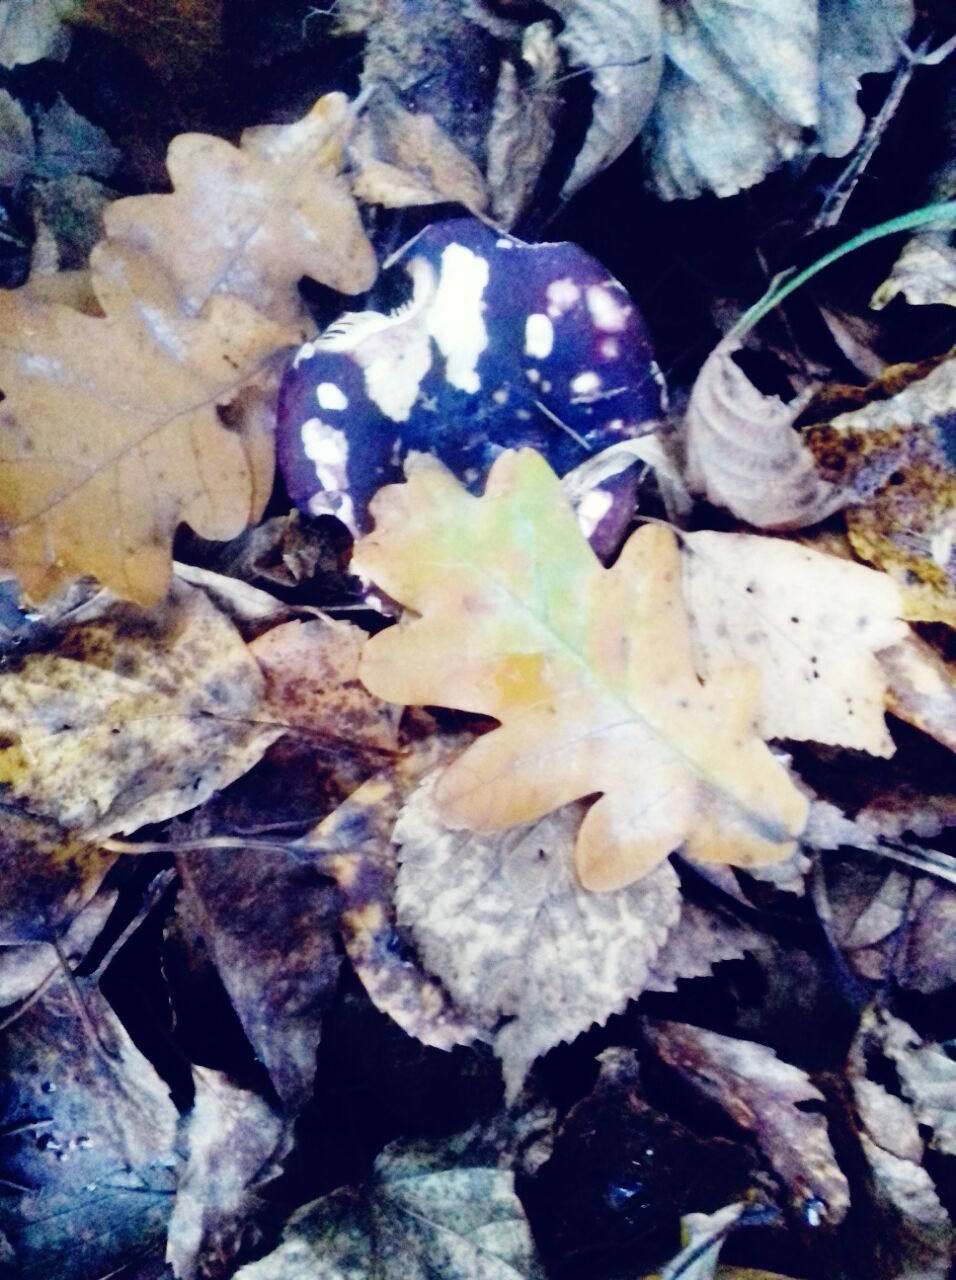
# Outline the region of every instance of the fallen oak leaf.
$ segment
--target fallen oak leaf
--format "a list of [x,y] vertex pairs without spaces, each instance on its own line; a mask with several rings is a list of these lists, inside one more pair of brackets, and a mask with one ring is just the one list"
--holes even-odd
[[202,314],[212,298],[223,295],[242,299],[280,322],[301,323],[305,312],[296,287],[303,274],[343,293],[361,293],[371,285],[376,273],[375,256],[361,226],[357,205],[341,172],[344,145],[352,123],[351,107],[343,94],[329,94],[319,100],[302,120],[286,125],[262,126],[244,131],[238,148],[221,138],[203,134],[180,134],[170,145],[166,164],[175,189],[173,193],[132,197],[114,202],[106,213],[107,236],[148,252],[177,284],[185,314]]
[[36,300],[28,289],[0,293],[0,477],[0,563],[18,578],[26,594],[40,599],[80,575],[92,574],[118,594],[147,605],[163,596],[171,574],[171,542],[179,521],[187,522],[202,537],[226,541],[257,517],[270,487],[272,460],[257,436],[226,429],[217,413],[289,338],[289,333],[236,298],[216,298],[201,321],[181,316],[177,300],[154,263],[125,246],[100,246],[93,254],[93,288],[104,314],[98,317]]
[[689,858],[745,865],[787,858],[806,818],[808,804],[753,728],[760,680],[753,666],[724,667],[702,688],[693,667],[689,629],[680,593],[680,558],[675,536],[663,526],[647,525],[631,537],[613,568],[605,570],[579,531],[553,472],[534,450],[504,452],[492,467],[483,498],[472,497],[437,460],[425,454],[412,458],[407,483],[383,488],[372,503],[376,529],[356,546],[355,567],[415,614],[367,643],[360,670],[364,684],[379,696],[398,703],[444,705],[496,717],[501,723],[446,769],[435,790],[438,810],[447,825],[485,833],[536,819],[576,799],[602,792],[582,822],[575,853],[578,876],[588,889],[617,889],[639,878],[684,842]]

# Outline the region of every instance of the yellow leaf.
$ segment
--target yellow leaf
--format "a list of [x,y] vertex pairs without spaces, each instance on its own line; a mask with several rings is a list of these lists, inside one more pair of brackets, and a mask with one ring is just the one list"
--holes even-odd
[[724,667],[702,686],[695,673],[680,583],[680,554],[672,532],[649,525],[632,536],[612,569],[603,568],[579,530],[552,471],[534,450],[504,453],[493,466],[483,498],[472,497],[436,460],[422,455],[412,463],[408,483],[382,489],[372,504],[376,530],[358,544],[355,566],[411,611],[401,623],[367,644],[360,669],[365,684],[377,695],[396,702],[437,704],[490,715],[502,722],[445,770],[435,792],[438,811],[447,825],[487,832],[534,820],[575,799],[602,793],[583,820],[576,847],[577,872],[587,888],[608,889],[630,884],[683,843],[689,857],[746,866],[786,858],[805,822],[808,804],[753,728],[760,692],[758,671],[745,663]]
[[171,541],[180,520],[209,539],[231,539],[259,514],[271,486],[272,456],[256,430],[226,430],[217,412],[290,335],[236,298],[217,298],[201,321],[184,317],[165,279],[145,256],[116,245],[95,250],[93,286],[104,316],[90,316],[61,305],[37,301],[29,290],[0,292],[0,544],[0,563],[18,577],[29,596],[41,598],[80,575],[91,574],[122,596],[147,604],[162,598],[171,574]]
[[240,298],[276,319],[295,322],[304,314],[296,286],[303,274],[346,294],[365,291],[375,278],[376,263],[349,186],[341,172],[344,145],[353,119],[345,95],[332,93],[319,100],[302,120],[284,126],[263,126],[244,130],[239,148],[218,137],[201,134],[179,134],[170,145],[166,164],[175,189],[172,194],[131,197],[111,204],[104,215],[109,239],[127,241],[150,254],[177,284],[186,313],[197,316],[214,296],[222,294]]

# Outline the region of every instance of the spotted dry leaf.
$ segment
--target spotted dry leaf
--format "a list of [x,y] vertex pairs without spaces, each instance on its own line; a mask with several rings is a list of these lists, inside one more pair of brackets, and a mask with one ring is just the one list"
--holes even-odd
[[90,836],[129,832],[192,808],[251,768],[282,730],[256,721],[263,695],[263,677],[234,627],[196,590],[179,584],[167,603],[150,613],[119,606],[100,621],[69,629],[52,652],[30,654],[0,677],[0,775],[8,801]]
[[449,829],[442,823],[433,803],[437,776],[431,775],[405,803],[394,830],[400,865],[395,892],[398,921],[408,927],[425,966],[439,977],[459,1007],[480,1026],[502,1060],[508,1095],[516,1097],[534,1060],[560,1042],[572,1040],[593,1023],[602,1023],[643,991],[660,948],[680,916],[680,885],[671,864],[662,863],[636,884],[616,894],[593,894],[580,887],[572,868],[573,845],[584,807],[571,805],[537,821],[488,836]]

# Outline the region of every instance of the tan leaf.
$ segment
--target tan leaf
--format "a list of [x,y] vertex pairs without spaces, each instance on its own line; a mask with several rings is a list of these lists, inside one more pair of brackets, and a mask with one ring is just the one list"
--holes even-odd
[[201,134],[180,134],[170,145],[166,163],[175,190],[172,194],[131,197],[111,204],[105,219],[109,238],[124,240],[150,253],[176,283],[186,314],[198,315],[214,297],[222,294],[241,299],[280,322],[301,321],[303,310],[296,287],[303,274],[344,293],[357,293],[369,288],[377,271],[373,251],[362,229],[355,200],[341,171],[345,143],[352,124],[351,109],[343,94],[330,94],[320,99],[303,119],[288,125],[262,126],[245,130],[238,148],[218,137]]
[[0,476],[0,559],[32,597],[43,597],[81,574],[93,574],[117,593],[146,604],[162,598],[171,574],[171,541],[179,521],[186,521],[199,535],[217,540],[233,537],[258,516],[271,476],[271,456],[265,456],[258,431],[251,437],[224,428],[217,411],[290,335],[236,298],[217,298],[202,321],[184,318],[156,266],[138,253],[114,245],[94,253],[94,289],[105,316],[87,316],[64,306],[36,301],[29,290],[0,292]]
[[899,616],[902,607],[899,590],[887,574],[783,540],[752,535],[703,531],[685,536],[684,591],[690,616],[696,669],[705,679],[733,660],[750,662],[762,673],[757,725],[762,737],[818,741],[890,756],[895,749],[884,722],[886,676],[875,654],[905,639],[909,629]]
[[878,657],[888,680],[888,706],[895,715],[918,728],[956,752],[956,665],[946,661],[921,637],[912,632],[900,643],[884,650]]
[[376,530],[358,544],[355,565],[413,613],[366,645],[360,674],[371,690],[393,702],[446,705],[492,716],[502,722],[446,770],[437,788],[438,809],[447,824],[484,833],[535,820],[577,798],[603,793],[583,820],[576,847],[577,872],[586,888],[616,889],[642,876],[683,842],[691,858],[745,865],[787,857],[806,817],[806,802],[753,729],[760,679],[752,666],[726,666],[702,688],[696,676],[680,588],[680,559],[675,537],[664,527],[649,524],[631,537],[613,568],[605,570],[580,532],[553,472],[534,450],[502,453],[490,472],[484,498],[473,498],[435,459],[421,454],[412,463],[408,483],[382,489],[373,503]]
[[69,629],[54,652],[28,654],[18,668],[0,676],[0,775],[9,800],[92,837],[127,832],[188,810],[250,769],[281,731],[255,722],[263,694],[263,677],[232,625],[197,590],[177,585],[167,603],[150,614],[118,606],[101,621]]
[[402,107],[396,95],[390,94],[383,87],[378,89],[363,113],[359,126],[349,146],[349,155],[359,168],[352,185],[356,195],[365,202],[392,208],[457,201],[476,215],[486,209],[488,196],[482,173],[427,113],[413,113]]
[[846,503],[839,488],[822,479],[812,456],[792,425],[806,402],[804,395],[788,403],[759,391],[732,357],[741,347],[733,340],[724,340],[710,353],[695,382],[686,414],[686,435],[689,481],[692,488],[748,523],[761,528],[776,529],[799,528],[818,523]]
[[644,990],[654,960],[680,914],[680,886],[675,870],[666,862],[629,889],[613,895],[586,893],[573,874],[572,851],[584,806],[572,805],[534,822],[487,836],[451,830],[442,823],[434,805],[436,775],[430,776],[405,803],[391,837],[400,847],[395,906],[399,922],[408,926],[425,966],[440,979],[459,1007],[482,1026],[502,1060],[507,1094],[516,1098],[533,1061],[560,1042],[572,1040],[593,1023],[602,1023]]
[[267,713],[286,726],[317,737],[341,741],[347,746],[388,753],[398,751],[397,729],[401,710],[370,695],[358,679],[359,662],[367,634],[352,624],[323,617],[304,622],[290,621],[269,630],[249,646],[265,676]]
[[488,155],[487,176],[495,222],[508,229],[515,224],[530,202],[554,141],[554,127],[560,106],[557,78],[561,60],[549,21],[538,21],[525,28],[522,39],[520,72],[512,62],[504,60],[501,66],[486,143]]

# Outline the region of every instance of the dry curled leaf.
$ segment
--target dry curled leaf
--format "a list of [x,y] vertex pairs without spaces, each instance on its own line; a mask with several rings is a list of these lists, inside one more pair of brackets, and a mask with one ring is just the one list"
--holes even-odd
[[850,1205],[848,1182],[837,1164],[823,1114],[806,1108],[806,1103],[823,1103],[823,1096],[803,1070],[781,1060],[772,1049],[762,1044],[721,1035],[685,1023],[645,1023],[645,1031],[658,1054],[698,1090],[725,1109],[734,1122],[753,1134],[766,1158],[787,1187],[795,1207],[802,1212],[806,1206],[818,1201],[820,1214],[835,1226],[845,1217]]
[[694,671],[689,630],[680,591],[680,555],[672,532],[652,524],[633,534],[612,569],[605,570],[583,537],[555,476],[539,454],[525,450],[501,454],[491,470],[484,496],[476,499],[435,459],[423,454],[414,459],[407,484],[385,487],[372,504],[377,528],[358,545],[356,565],[393,598],[415,612],[365,646],[361,678],[378,695],[399,703],[444,705],[493,716],[502,722],[446,769],[435,790],[438,810],[446,824],[485,833],[532,820],[586,795],[603,793],[584,818],[576,845],[576,868],[585,887],[616,889],[642,876],[683,842],[690,858],[744,865],[788,857],[806,818],[806,802],[753,728],[760,680],[751,666],[727,666],[702,687]]
[[704,364],[693,387],[685,422],[690,487],[753,526],[771,529],[801,528],[819,522],[846,504],[841,489],[820,477],[814,458],[792,426],[806,401],[802,396],[787,404],[777,397],[764,395],[756,388],[733,357],[740,348],[735,340],[726,339],[715,348]]
[[433,806],[436,775],[430,776],[405,803],[392,836],[400,847],[396,897],[397,920],[408,927],[425,966],[440,979],[459,1007],[482,1027],[502,1060],[507,1092],[515,1098],[533,1061],[561,1041],[570,1041],[593,1023],[602,1023],[642,992],[659,951],[680,914],[680,886],[675,870],[665,862],[628,890],[612,895],[589,894],[576,882],[570,861],[583,807],[572,805],[530,824],[486,836],[447,829]]
[[119,607],[99,622],[73,628],[64,635],[55,651],[27,655],[17,668],[0,675],[0,774],[9,801],[91,836],[131,831],[190,809],[248,770],[282,731],[272,725],[255,723],[263,692],[263,677],[234,628],[199,591],[178,585],[167,603],[150,614]]
[[95,251],[93,287],[105,315],[87,316],[62,305],[37,301],[28,289],[0,293],[0,476],[0,560],[32,597],[42,597],[83,574],[93,575],[117,593],[146,605],[162,597],[171,576],[171,539],[180,520],[208,539],[229,539],[259,514],[271,484],[272,455],[256,435],[225,429],[217,412],[289,335],[237,298],[216,298],[203,320],[185,318],[154,262],[126,247],[108,246]]
[[895,748],[884,721],[886,676],[875,654],[904,640],[909,628],[900,620],[901,596],[892,579],[866,567],[783,540],[751,535],[702,531],[685,536],[684,591],[692,622],[692,638],[696,669],[706,679],[730,661],[746,661],[759,668],[762,677],[757,726],[762,737],[817,741],[889,756]]
[[303,119],[288,125],[261,126],[245,130],[238,147],[218,137],[201,134],[180,134],[170,145],[166,163],[175,190],[170,194],[133,197],[115,202],[106,213],[106,226],[109,239],[126,241],[149,253],[177,286],[184,313],[196,317],[220,294],[239,299],[281,322],[301,322],[303,311],[296,285],[304,274],[340,292],[357,293],[370,287],[376,272],[375,256],[363,231],[355,202],[342,170],[345,143],[352,125],[351,108],[343,94],[330,94],[320,99]]

